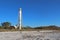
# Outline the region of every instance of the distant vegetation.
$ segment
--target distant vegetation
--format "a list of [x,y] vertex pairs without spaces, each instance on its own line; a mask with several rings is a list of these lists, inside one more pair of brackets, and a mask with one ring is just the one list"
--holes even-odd
[[44,26],[36,27],[33,29],[37,29],[46,30],[60,30],[60,27],[53,25],[49,25],[51,26]]
[[[22,26],[22,30],[60,30],[60,27],[54,25],[51,25],[47,26],[42,26],[33,28],[29,26],[23,27]],[[0,31],[4,30],[2,31],[8,30],[6,31],[11,30],[9,31],[13,30],[15,31],[19,30],[19,27],[15,28],[13,25],[12,26],[10,22],[4,22],[2,23],[1,23],[0,27]]]

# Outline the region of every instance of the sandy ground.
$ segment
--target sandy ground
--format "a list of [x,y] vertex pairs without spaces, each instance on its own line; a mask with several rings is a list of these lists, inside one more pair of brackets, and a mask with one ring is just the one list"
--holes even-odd
[[0,32],[0,40],[60,40],[60,32],[54,32],[48,31],[50,32],[46,31],[17,31],[15,32]]

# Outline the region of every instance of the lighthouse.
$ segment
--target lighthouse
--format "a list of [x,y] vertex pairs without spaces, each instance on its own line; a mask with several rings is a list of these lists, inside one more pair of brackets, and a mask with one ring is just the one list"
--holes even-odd
[[20,8],[19,11],[19,22],[18,20],[19,24],[19,30],[23,29],[22,28],[22,8]]

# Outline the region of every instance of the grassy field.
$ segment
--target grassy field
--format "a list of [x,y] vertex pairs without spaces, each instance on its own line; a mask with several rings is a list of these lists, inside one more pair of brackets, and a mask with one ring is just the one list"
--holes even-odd
[[[0,32],[7,32],[12,31],[10,32],[17,31],[37,31],[48,30],[46,29],[21,29],[23,30],[15,29],[0,29]],[[56,30],[56,31],[60,31],[60,30]],[[49,28],[49,30],[50,30],[50,29]]]

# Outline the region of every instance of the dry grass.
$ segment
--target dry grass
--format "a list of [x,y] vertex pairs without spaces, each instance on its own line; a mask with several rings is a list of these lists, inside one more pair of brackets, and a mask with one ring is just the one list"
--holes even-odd
[[[47,30],[51,30],[49,29],[21,29],[23,30],[15,29],[0,29],[0,32],[7,32],[12,31],[10,32],[17,31],[36,31]],[[60,30],[56,30],[59,31],[60,31]]]

